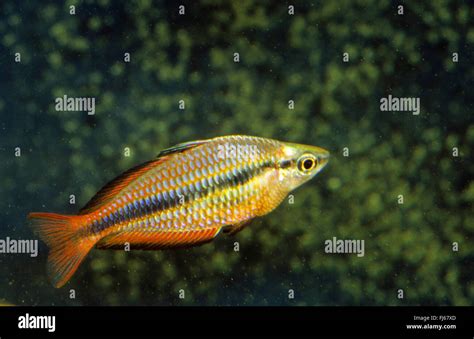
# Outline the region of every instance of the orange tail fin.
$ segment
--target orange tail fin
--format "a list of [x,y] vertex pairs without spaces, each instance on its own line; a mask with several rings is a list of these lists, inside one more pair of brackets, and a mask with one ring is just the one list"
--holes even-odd
[[68,215],[63,215],[51,213],[29,213],[28,218],[32,220],[32,227],[40,237],[50,248],[47,267],[48,275],[56,288],[62,287],[72,276],[89,251],[94,246],[95,241],[82,237],[78,237],[77,230],[81,227],[84,219],[82,216]]

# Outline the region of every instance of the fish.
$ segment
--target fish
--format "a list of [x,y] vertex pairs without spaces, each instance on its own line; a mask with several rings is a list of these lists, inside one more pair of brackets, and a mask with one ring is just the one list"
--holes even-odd
[[325,167],[329,159],[329,152],[321,147],[305,145],[252,136],[230,135],[182,143],[161,151],[156,158],[141,164],[125,172],[105,185],[75,216],[42,212],[33,212],[28,215],[33,230],[49,247],[47,273],[54,287],[59,288],[68,282],[88,253],[93,249],[123,249],[155,250],[196,246],[212,241],[220,232],[233,235],[241,231],[255,218],[268,214],[278,206],[290,192],[312,178]]

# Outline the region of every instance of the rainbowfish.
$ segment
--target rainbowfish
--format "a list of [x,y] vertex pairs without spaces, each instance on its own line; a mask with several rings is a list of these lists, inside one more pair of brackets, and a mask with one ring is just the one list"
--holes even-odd
[[241,231],[253,218],[265,215],[275,209],[291,191],[314,177],[328,162],[329,152],[319,147],[283,142],[271,139],[239,135],[183,143],[162,151],[156,158],[131,169],[116,178],[102,188],[77,215],[64,215],[52,213],[29,213],[33,228],[50,249],[47,268],[49,277],[55,287],[61,287],[70,279],[89,251],[94,247],[98,249],[148,249],[180,248],[193,246],[211,241],[222,230],[230,235]]

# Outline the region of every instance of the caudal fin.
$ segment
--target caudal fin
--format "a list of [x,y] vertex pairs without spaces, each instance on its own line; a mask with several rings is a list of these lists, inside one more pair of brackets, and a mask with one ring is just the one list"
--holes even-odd
[[95,242],[89,239],[81,237],[77,234],[78,229],[82,226],[83,216],[67,215],[63,215],[51,213],[29,213],[28,218],[32,220],[32,227],[40,237],[50,248],[47,267],[48,275],[53,284],[57,288],[62,287],[73,275],[82,261],[93,246]]

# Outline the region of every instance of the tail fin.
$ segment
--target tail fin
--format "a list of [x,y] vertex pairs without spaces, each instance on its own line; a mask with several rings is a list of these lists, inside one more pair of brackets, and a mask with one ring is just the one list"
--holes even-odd
[[67,215],[63,215],[51,213],[29,213],[28,218],[32,220],[32,227],[42,240],[47,244],[50,249],[47,267],[48,275],[53,284],[57,288],[62,287],[73,275],[82,261],[95,243],[93,240],[78,236],[77,231],[82,226],[83,216]]

